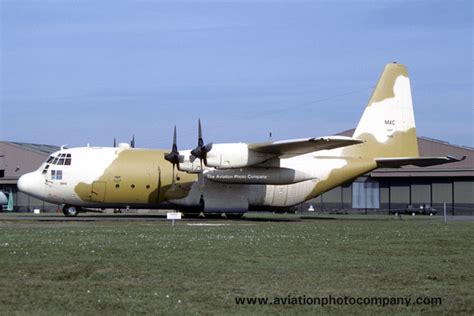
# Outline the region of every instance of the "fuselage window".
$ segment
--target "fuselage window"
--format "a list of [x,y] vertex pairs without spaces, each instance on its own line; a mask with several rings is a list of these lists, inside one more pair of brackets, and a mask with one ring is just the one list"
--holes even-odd
[[54,180],[62,180],[62,170],[51,170],[51,179]]

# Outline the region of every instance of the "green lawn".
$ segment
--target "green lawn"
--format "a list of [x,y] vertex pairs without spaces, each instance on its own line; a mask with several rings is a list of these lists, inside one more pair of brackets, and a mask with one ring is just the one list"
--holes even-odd
[[[42,222],[26,220],[15,221],[2,214],[0,218],[0,314],[152,314],[312,314],[316,313],[399,314],[408,312],[419,314],[474,314],[473,270],[474,254],[472,244],[474,221],[443,223],[439,217],[406,217],[402,220],[386,216],[333,216],[329,218],[300,218],[296,216],[260,215],[244,220],[219,220],[181,221],[174,227],[167,221],[124,220],[116,221],[58,221]],[[236,305],[236,298],[248,297],[289,298],[331,297],[408,297],[413,300],[418,297],[438,297],[442,299],[441,305],[380,306],[352,305]],[[201,224],[223,224],[219,226],[201,226]]]

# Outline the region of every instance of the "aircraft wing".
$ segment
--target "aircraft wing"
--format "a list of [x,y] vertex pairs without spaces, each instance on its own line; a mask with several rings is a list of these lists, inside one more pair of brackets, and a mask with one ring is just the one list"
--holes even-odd
[[408,165],[412,165],[422,167],[430,166],[448,163],[463,161],[467,157],[465,156],[459,159],[451,156],[447,156],[445,157],[430,157],[408,158],[380,158],[376,159],[377,164],[379,168],[398,168],[402,166]]
[[329,137],[309,138],[299,139],[253,144],[249,144],[248,148],[253,151],[261,153],[284,155],[299,155],[311,152],[342,147],[363,143],[365,141],[345,136],[327,136]]

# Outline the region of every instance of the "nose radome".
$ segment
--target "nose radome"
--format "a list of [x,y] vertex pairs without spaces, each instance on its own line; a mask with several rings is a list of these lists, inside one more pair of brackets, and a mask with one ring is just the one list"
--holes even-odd
[[27,185],[28,179],[27,179],[29,174],[24,174],[26,175],[23,175],[18,179],[17,186],[19,190],[25,193],[27,193]]
[[35,183],[35,178],[36,178],[34,173],[27,173],[20,177],[17,183],[17,186],[19,190],[23,192],[32,195],[30,194],[35,194],[35,189],[38,185],[38,183]]

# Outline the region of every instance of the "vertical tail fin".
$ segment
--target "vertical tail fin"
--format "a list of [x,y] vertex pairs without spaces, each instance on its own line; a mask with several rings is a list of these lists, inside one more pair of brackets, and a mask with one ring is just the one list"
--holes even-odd
[[355,155],[369,157],[419,157],[410,85],[407,69],[402,64],[392,63],[386,65],[384,70],[373,92],[368,104],[352,137],[365,140],[364,144],[358,145],[348,149],[351,155]]

